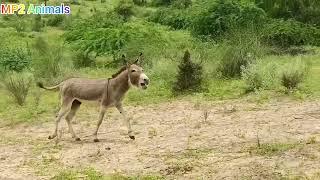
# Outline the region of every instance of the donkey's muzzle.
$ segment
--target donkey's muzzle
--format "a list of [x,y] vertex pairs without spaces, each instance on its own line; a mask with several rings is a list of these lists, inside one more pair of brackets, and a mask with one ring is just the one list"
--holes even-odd
[[144,83],[145,85],[149,85],[149,81],[150,83],[149,79],[144,79]]

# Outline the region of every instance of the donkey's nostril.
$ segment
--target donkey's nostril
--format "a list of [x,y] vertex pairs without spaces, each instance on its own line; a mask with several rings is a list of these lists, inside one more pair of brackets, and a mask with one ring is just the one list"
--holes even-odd
[[144,82],[147,86],[149,83],[149,79],[144,79]]

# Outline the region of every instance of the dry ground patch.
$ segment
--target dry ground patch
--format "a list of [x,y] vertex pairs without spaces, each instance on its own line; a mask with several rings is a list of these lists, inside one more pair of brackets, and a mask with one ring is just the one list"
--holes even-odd
[[[154,105],[130,107],[126,107],[133,120],[133,128],[136,134],[136,140],[130,140],[126,135],[126,130],[120,114],[114,109],[109,111],[101,127],[99,136],[102,142],[94,143],[91,135],[96,125],[98,108],[84,105],[74,121],[74,127],[82,141],[78,142],[73,141],[68,131],[65,121],[62,120],[59,141],[46,139],[54,127],[54,120],[45,123],[34,125],[19,125],[12,127],[4,127],[0,129],[0,178],[25,179],[49,179],[66,170],[83,170],[89,168],[93,169],[105,175],[116,174],[122,174],[130,177],[148,175],[170,179],[266,179],[299,178],[306,178],[315,179],[320,178],[320,101],[304,102],[297,102],[285,101],[260,104],[238,101],[196,103],[183,101],[176,101]],[[86,179],[87,175],[78,175],[77,179]]]

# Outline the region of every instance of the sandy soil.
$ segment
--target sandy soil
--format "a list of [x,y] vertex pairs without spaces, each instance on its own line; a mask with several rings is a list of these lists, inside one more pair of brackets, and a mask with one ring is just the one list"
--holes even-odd
[[[71,168],[76,169],[91,167],[105,174],[118,173],[129,175],[146,174],[159,174],[168,179],[279,179],[285,177],[302,177],[314,179],[320,178],[320,101],[306,102],[293,102],[287,101],[268,103],[264,105],[238,101],[203,103],[196,103],[181,101],[177,101],[157,105],[126,107],[128,114],[132,115],[134,129],[136,136],[136,140],[130,140],[126,135],[126,130],[120,114],[115,110],[110,110],[101,127],[99,135],[101,142],[95,144],[91,135],[95,127],[98,115],[96,107],[83,107],[74,121],[74,129],[82,140],[81,142],[75,142],[69,133],[65,121],[62,121],[59,141],[46,139],[54,127],[54,121],[35,125],[20,125],[13,127],[5,127],[0,129],[0,179],[49,179],[63,169]],[[270,154],[263,154],[255,153],[259,145],[292,145],[292,148]]]

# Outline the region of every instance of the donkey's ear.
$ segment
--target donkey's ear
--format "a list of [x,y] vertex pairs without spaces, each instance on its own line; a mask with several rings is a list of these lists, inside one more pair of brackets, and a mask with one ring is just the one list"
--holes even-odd
[[127,69],[130,68],[131,64],[128,62],[126,62],[126,67]]
[[127,61],[125,55],[124,54],[122,55],[120,60],[121,60],[123,65],[126,65],[127,63]]
[[143,54],[142,51],[139,55],[139,56],[134,63],[135,64],[139,64],[139,60],[140,60]]

